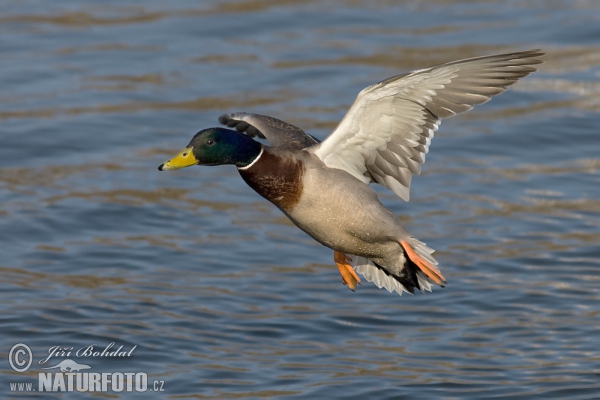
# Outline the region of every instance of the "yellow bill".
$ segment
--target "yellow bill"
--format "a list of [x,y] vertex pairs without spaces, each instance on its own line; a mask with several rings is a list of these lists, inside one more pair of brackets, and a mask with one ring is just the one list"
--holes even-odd
[[171,159],[160,165],[158,168],[161,171],[175,170],[195,165],[199,162],[194,155],[191,147],[188,147]]

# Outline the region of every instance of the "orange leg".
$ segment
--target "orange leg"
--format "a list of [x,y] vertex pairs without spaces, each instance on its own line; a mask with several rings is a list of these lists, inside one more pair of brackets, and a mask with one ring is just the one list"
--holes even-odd
[[348,285],[348,287],[354,292],[356,285],[361,283],[360,279],[354,270],[354,268],[348,263],[352,260],[346,254],[334,250],[334,259],[339,269],[342,279],[343,283]]
[[415,263],[420,270],[424,273],[436,283],[443,287],[443,283],[446,283],[446,279],[444,277],[437,269],[424,259],[417,255],[410,245],[405,241],[400,241],[400,245],[401,244],[410,260]]

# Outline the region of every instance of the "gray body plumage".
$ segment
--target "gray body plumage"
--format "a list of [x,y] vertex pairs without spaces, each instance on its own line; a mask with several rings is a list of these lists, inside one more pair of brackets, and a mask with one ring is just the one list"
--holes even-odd
[[328,168],[316,155],[306,151],[301,151],[293,154],[289,153],[282,155],[299,159],[305,166],[303,178],[304,187],[298,204],[291,210],[282,210],[296,225],[323,245],[340,252],[368,258],[397,275],[404,263],[404,253],[400,245],[399,240],[410,240],[410,236],[397,217],[380,202],[376,193],[373,189],[344,170]]

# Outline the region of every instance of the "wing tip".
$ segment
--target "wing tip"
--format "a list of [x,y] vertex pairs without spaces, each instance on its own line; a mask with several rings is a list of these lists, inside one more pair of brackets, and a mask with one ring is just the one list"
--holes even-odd
[[233,126],[228,124],[235,120],[243,121],[245,117],[247,117],[249,114],[245,112],[235,112],[231,113],[226,113],[218,117],[219,124],[220,123],[224,125]]
[[231,118],[232,114],[228,113],[220,116],[218,118],[219,123],[226,125],[229,120],[231,120]]

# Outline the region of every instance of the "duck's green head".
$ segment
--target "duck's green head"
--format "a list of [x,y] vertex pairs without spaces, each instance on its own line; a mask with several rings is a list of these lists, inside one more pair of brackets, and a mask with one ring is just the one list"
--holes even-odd
[[244,134],[232,130],[221,128],[210,128],[198,132],[192,139],[186,148],[174,157],[158,167],[159,170],[175,170],[195,165],[215,165],[232,164],[238,167],[245,167],[254,161],[259,155],[261,151],[262,145]]

